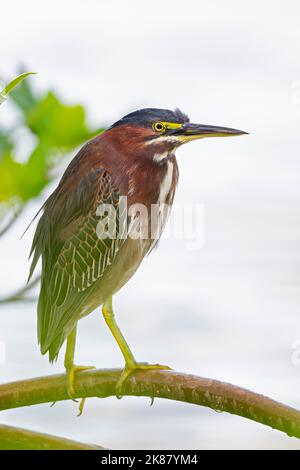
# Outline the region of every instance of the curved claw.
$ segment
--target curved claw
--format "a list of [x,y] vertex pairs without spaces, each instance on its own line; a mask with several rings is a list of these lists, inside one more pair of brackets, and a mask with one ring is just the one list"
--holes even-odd
[[150,407],[152,407],[154,403],[154,399],[156,398],[152,397],[150,399]]
[[[74,364],[68,368],[66,368],[67,382],[67,389],[70,399],[76,403],[78,403],[78,400],[74,398],[75,394],[74,382],[75,378],[75,374],[86,370],[95,369],[95,367],[93,366],[78,366]],[[84,397],[80,402],[79,407],[79,412],[78,417],[82,414],[85,401]]]
[[79,405],[78,410],[77,418],[78,417],[80,417],[82,415],[86,399],[87,398],[82,398]]
[[135,372],[139,370],[172,370],[172,368],[166,365],[157,364],[153,364],[143,363],[144,362],[138,363],[137,362],[132,364],[130,363],[126,364],[116,385],[116,398],[121,400],[122,396],[122,388],[124,384],[130,375]]

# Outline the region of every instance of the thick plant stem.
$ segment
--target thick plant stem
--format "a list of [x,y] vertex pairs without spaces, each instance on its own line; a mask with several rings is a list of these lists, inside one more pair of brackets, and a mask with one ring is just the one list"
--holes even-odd
[[[300,438],[300,411],[248,390],[226,383],[211,379],[170,371],[152,370],[150,371],[138,371],[131,375],[126,382],[122,391],[123,395],[165,398],[204,406],[218,411],[222,411],[244,417],[273,428],[292,436]],[[66,384],[65,374],[37,378],[0,385],[0,410],[15,408],[43,403],[69,399]],[[79,398],[96,397],[103,398],[115,395],[115,388],[122,371],[114,369],[83,371],[76,376],[75,385],[75,397]]]
[[100,446],[85,444],[68,439],[63,438],[16,427],[0,425],[0,450],[104,450],[104,448]]

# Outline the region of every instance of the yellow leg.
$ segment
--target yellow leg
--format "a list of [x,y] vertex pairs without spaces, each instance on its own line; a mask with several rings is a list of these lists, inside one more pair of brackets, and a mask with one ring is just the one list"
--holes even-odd
[[112,297],[110,297],[104,304],[102,308],[102,312],[105,320],[109,328],[117,342],[125,360],[125,366],[123,370],[119,380],[116,386],[116,395],[119,399],[122,395],[122,387],[128,376],[137,370],[151,370],[155,369],[168,370],[172,370],[169,366],[157,364],[140,363],[135,360],[134,356],[129,347],[116,322],[113,310],[112,303]]
[[[67,338],[66,352],[65,354],[64,365],[66,370],[68,394],[73,401],[77,401],[74,398],[75,394],[75,390],[74,386],[75,376],[78,372],[87,370],[95,368],[92,366],[78,366],[74,364],[74,358],[76,338],[77,326],[75,326],[71,333]],[[82,413],[85,401],[85,399],[81,399],[79,407],[79,412],[78,416],[80,416]]]

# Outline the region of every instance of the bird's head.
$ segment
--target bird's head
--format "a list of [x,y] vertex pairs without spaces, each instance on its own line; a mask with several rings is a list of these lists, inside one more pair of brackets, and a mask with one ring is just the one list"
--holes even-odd
[[142,152],[157,162],[161,162],[173,155],[176,149],[181,145],[190,141],[207,137],[225,137],[242,135],[248,133],[240,130],[230,128],[211,125],[197,124],[191,123],[187,115],[176,108],[174,111],[154,108],[146,108],[138,110],[127,115],[112,125],[109,131],[129,148]]

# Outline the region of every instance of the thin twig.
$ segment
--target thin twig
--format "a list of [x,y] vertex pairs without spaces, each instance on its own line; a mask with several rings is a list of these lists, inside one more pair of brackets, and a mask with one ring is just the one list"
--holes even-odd
[[86,444],[63,438],[33,431],[21,428],[4,425],[0,425],[0,450],[104,450],[104,448],[100,446]]
[[33,279],[27,284],[26,285],[19,289],[14,293],[6,297],[2,298],[0,298],[0,304],[19,301],[30,300],[36,300],[29,298],[25,298],[25,294],[29,292],[34,286],[38,284],[41,278],[41,276],[39,275]]
[[0,231],[0,237],[1,237],[6,234],[6,233],[11,227],[15,222],[21,214],[24,207],[22,206],[20,206],[16,208],[10,219],[7,223]]
[[[124,385],[123,395],[155,397],[180,401],[208,407],[217,411],[223,411],[250,419],[283,432],[291,436],[300,438],[300,411],[248,390],[226,383],[211,379],[170,371],[153,370],[153,371],[140,371],[130,376]],[[65,374],[37,378],[0,385],[0,410],[15,408],[49,402],[64,400],[68,399]],[[115,395],[115,387],[121,372],[118,368],[80,372],[76,377],[76,383],[75,394],[77,398],[88,397],[96,397],[103,398]]]

